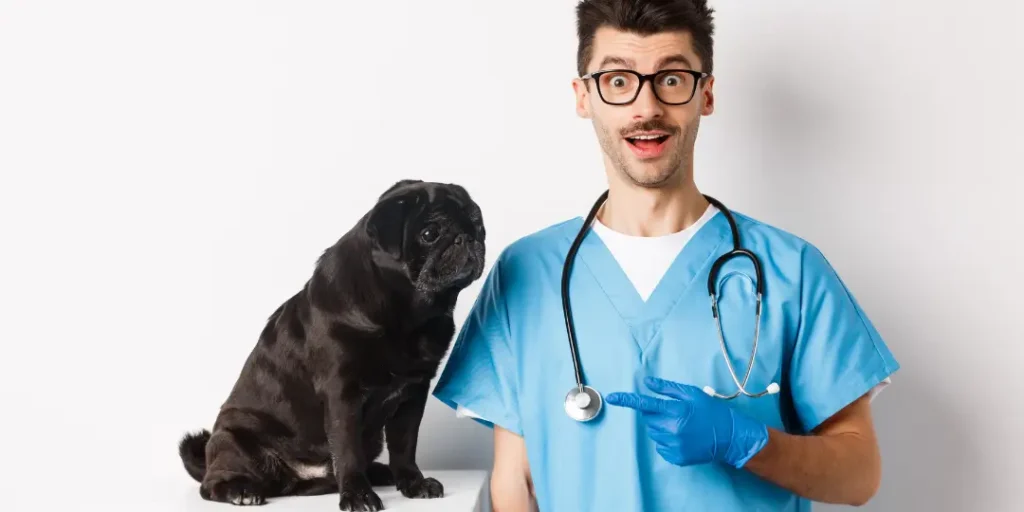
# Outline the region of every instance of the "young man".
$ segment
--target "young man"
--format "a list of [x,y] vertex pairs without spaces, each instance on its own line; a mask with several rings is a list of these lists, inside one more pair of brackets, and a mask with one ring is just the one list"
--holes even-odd
[[[609,191],[575,256],[569,288],[582,379],[604,398],[599,414],[587,422],[570,417],[576,381],[561,299],[562,264],[585,219],[571,219],[520,239],[505,249],[495,263],[456,341],[434,392],[437,398],[494,429],[494,464],[490,489],[494,510],[597,511],[601,510],[806,511],[814,501],[860,505],[871,499],[880,483],[880,463],[869,403],[899,366],[862,310],[822,254],[810,242],[733,211],[740,245],[760,258],[763,292],[757,317],[757,270],[750,258],[735,257],[716,268],[715,261],[733,248],[732,228],[725,213],[696,189],[693,173],[693,150],[700,117],[713,113],[712,13],[703,0],[585,0],[578,5],[579,78],[574,81],[578,115],[592,120],[602,149]],[[726,396],[736,393],[738,380],[753,395],[777,383],[778,391],[753,398],[742,394],[728,400],[704,393],[705,385]],[[708,284],[712,270],[717,302],[713,316]],[[759,342],[748,380],[744,379],[755,338]],[[725,363],[721,335],[736,377]]]

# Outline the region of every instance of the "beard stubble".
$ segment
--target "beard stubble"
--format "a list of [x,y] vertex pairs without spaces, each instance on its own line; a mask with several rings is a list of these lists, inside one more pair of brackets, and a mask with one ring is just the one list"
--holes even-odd
[[[700,121],[699,116],[683,132],[677,127],[658,120],[650,120],[632,124],[616,133],[595,118],[594,123],[601,148],[619,174],[635,185],[646,188],[658,188],[670,183],[673,177],[683,171],[683,163],[690,160]],[[634,131],[661,130],[671,134],[672,146],[667,148],[655,165],[633,160],[633,156],[623,144],[629,144],[623,139],[624,135]],[[656,165],[656,171],[652,173],[642,171],[636,167]]]

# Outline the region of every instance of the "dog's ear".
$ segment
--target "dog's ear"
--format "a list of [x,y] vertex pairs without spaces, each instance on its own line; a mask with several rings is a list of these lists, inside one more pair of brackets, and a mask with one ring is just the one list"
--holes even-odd
[[423,183],[423,181],[418,179],[404,179],[395,183],[381,194],[378,199],[381,199],[388,195],[391,192],[401,187],[406,185],[419,183]]
[[415,198],[406,196],[395,196],[382,199],[373,207],[367,219],[366,228],[368,237],[378,245],[383,250],[397,257],[401,256],[404,240],[406,219]]

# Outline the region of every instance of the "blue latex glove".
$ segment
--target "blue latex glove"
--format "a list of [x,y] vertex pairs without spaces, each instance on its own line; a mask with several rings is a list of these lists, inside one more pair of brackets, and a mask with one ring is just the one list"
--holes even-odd
[[656,443],[658,453],[670,463],[683,466],[719,461],[740,469],[768,443],[768,433],[766,425],[735,410],[723,401],[709,396],[700,389],[693,386],[647,376],[645,383],[652,391],[670,397],[666,399],[634,393],[610,393],[606,398],[607,404],[635,409],[641,413],[646,424],[648,436]]

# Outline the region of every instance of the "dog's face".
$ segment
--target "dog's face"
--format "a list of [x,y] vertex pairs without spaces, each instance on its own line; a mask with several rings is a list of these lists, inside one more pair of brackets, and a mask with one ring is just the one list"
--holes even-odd
[[434,294],[455,289],[462,289],[482,275],[485,256],[485,230],[480,208],[460,185],[404,180],[397,183],[384,192],[368,215],[366,225],[367,234],[375,245],[374,258],[378,266],[403,272],[419,292]]

